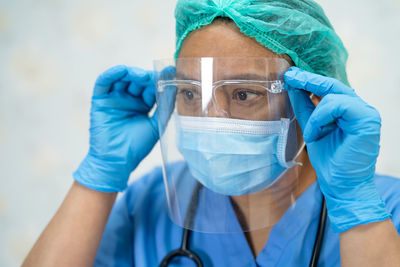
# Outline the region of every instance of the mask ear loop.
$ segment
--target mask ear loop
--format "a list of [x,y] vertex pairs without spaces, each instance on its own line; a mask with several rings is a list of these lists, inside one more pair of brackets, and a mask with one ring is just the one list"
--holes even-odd
[[287,162],[286,161],[285,156],[285,152],[287,143],[287,139],[290,121],[290,120],[286,118],[282,118],[281,120],[281,124],[279,136],[277,146],[277,155],[279,163],[282,167],[288,168],[289,167]]
[[[278,160],[281,166],[286,168],[290,168],[296,165],[302,166],[303,165],[301,162],[297,162],[296,160],[300,155],[302,153],[306,146],[305,142],[303,139],[299,150],[298,151],[291,161],[287,162],[286,159],[286,147],[287,143],[288,133],[290,126],[290,124],[295,122],[295,117],[291,118],[293,119],[281,119],[282,123],[281,132],[279,137],[277,147],[278,145],[278,152],[277,157],[278,155]],[[311,92],[309,96],[311,101],[314,96],[315,95]]]

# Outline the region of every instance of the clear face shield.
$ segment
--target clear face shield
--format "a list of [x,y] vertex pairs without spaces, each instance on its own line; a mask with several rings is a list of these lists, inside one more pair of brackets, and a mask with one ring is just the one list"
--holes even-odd
[[184,58],[155,61],[156,94],[164,179],[170,217],[177,225],[195,231],[213,233],[223,233],[249,231],[274,225],[285,211],[292,208],[297,195],[297,181],[301,166],[298,162],[298,157],[304,146],[287,93],[283,86],[283,74],[290,66],[286,60],[281,58]]

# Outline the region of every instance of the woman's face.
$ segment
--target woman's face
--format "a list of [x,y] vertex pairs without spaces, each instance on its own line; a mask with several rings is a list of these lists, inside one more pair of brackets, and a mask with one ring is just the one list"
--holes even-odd
[[[209,57],[226,59],[215,59],[212,64],[212,81],[217,83],[223,80],[252,80],[261,81],[274,80],[282,70],[282,61],[285,68],[289,67],[288,56],[284,59],[263,46],[253,39],[244,35],[233,22],[217,21],[212,24],[205,26],[198,30],[192,32],[183,43],[178,58],[177,66],[177,79],[200,81],[204,80],[204,62],[189,59]],[[255,86],[250,84],[234,85],[224,84],[213,88],[213,101],[206,105],[207,114],[203,114],[204,102],[204,88],[193,86],[184,86],[178,87],[177,103],[178,113],[182,115],[193,116],[227,117],[236,119],[259,120],[278,120],[285,115],[285,108],[282,102],[282,97],[268,93],[262,86]],[[269,88],[271,83],[260,84]]]

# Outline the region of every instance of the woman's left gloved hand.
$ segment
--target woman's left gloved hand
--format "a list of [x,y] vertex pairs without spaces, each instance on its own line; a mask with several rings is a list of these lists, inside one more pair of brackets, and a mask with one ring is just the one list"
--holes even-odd
[[[343,232],[356,225],[385,220],[390,217],[374,183],[375,166],[379,151],[380,130],[381,124],[380,116],[376,109],[366,103],[355,94],[354,90],[335,79],[307,72],[292,66],[284,75],[286,87],[298,122],[303,132],[303,137],[306,143],[310,161],[316,172],[319,185],[326,200],[328,213],[334,232]],[[322,98],[321,102],[315,107],[306,91],[310,92]]]
[[115,192],[122,191],[126,188],[129,175],[148,154],[156,143],[159,137],[157,120],[155,114],[148,116],[155,102],[155,89],[153,72],[134,67],[120,65],[110,68],[98,77],[93,90],[92,103],[90,115],[90,145],[88,153],[74,174],[74,179],[81,184],[93,190],[104,192]]

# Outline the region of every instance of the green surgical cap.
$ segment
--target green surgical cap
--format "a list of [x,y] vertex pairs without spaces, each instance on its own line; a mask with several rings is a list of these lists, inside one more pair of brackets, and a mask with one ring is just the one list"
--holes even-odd
[[190,32],[210,23],[217,17],[227,17],[234,21],[242,33],[255,39],[261,44],[278,54],[287,54],[299,68],[309,71],[338,79],[347,84],[346,63],[348,54],[321,7],[313,1],[309,0],[178,0],[175,11],[176,25],[176,53],[177,57],[183,41]]

